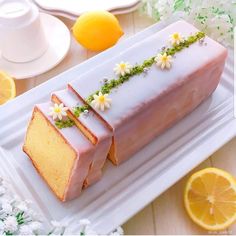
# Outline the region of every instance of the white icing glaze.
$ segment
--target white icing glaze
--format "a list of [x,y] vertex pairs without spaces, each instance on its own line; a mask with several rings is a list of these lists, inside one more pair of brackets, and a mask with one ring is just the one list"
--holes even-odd
[[37,104],[36,106],[44,115],[48,120],[58,131],[67,141],[74,149],[74,150],[80,154],[87,151],[91,149],[93,149],[93,145],[87,140],[81,132],[79,132],[77,128],[73,126],[73,127],[66,128],[62,129],[58,129],[55,125],[55,122],[49,114],[49,108],[54,104],[50,103],[43,103],[41,104]]
[[[89,111],[88,115],[81,114],[77,119],[86,127],[100,140],[104,139],[108,137],[111,137],[111,133],[105,126],[96,116],[93,111]],[[54,92],[52,93],[57,97],[58,97],[60,101],[62,101],[65,106],[69,107],[70,110],[73,114],[73,108],[76,106],[81,106],[85,104],[72,92],[66,89],[67,90],[62,90]]]
[[[206,36],[205,42],[208,45],[201,45],[197,42],[184,49],[180,52],[176,53],[176,58],[173,58],[172,68],[169,70],[161,70],[154,65],[150,69],[146,77],[142,74],[138,76],[135,76],[123,84],[110,94],[110,98],[112,99],[112,107],[104,112],[97,110],[95,111],[115,129],[127,119],[135,114],[142,112],[142,107],[150,102],[155,98],[166,92],[174,85],[183,82],[188,76],[201,68],[205,65],[211,63],[214,59],[225,55],[225,48]],[[198,31],[195,27],[183,21],[179,21],[167,27],[161,31],[146,39],[141,42],[134,45],[130,48],[113,58],[108,62],[104,63],[90,71],[70,83],[74,90],[84,99],[85,99],[91,94],[100,89],[101,85],[100,81],[105,77],[112,78],[117,78],[113,71],[114,65],[122,61],[128,61],[129,63],[134,65],[135,63],[142,64],[144,60],[156,55],[162,47],[168,45],[170,35],[177,31],[185,38]]]

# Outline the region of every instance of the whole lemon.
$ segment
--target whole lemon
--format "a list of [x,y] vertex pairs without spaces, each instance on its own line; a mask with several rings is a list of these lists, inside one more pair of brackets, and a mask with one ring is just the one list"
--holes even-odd
[[90,50],[95,51],[99,51],[104,50],[114,45],[123,34],[124,34],[118,21],[116,17],[109,12],[100,10],[101,11],[93,11],[82,14],[77,20],[72,28],[72,31],[75,38],[82,46]]

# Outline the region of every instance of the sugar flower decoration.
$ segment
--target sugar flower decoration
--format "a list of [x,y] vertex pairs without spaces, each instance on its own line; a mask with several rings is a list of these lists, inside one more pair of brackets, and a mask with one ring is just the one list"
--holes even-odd
[[162,70],[166,68],[169,69],[171,68],[172,58],[172,56],[171,55],[167,55],[167,53],[163,53],[165,54],[158,54],[155,59],[156,63],[156,65],[160,67]]
[[50,107],[51,112],[48,114],[52,116],[53,120],[60,119],[58,120],[62,120],[63,116],[67,116],[66,110],[67,112],[68,108],[69,107],[65,107],[63,103],[59,104],[59,105],[55,103],[53,107]]
[[170,36],[170,41],[173,46],[175,45],[179,45],[184,39],[180,33],[176,32],[171,35]]
[[121,62],[115,66],[114,71],[116,74],[117,75],[125,76],[123,75],[130,73],[132,66],[127,62],[123,62],[123,61]]
[[91,105],[95,107],[95,108],[100,110],[103,111],[106,109],[109,109],[111,105],[111,101],[112,101],[109,97],[108,99],[108,94],[102,94],[100,91],[98,95],[93,95],[94,100],[91,103]]

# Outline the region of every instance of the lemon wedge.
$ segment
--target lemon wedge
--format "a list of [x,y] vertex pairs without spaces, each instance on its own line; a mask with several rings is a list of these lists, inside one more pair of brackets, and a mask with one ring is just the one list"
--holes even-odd
[[16,88],[14,80],[8,75],[5,72],[1,71],[0,72],[0,105],[1,105],[12,99],[16,96]]

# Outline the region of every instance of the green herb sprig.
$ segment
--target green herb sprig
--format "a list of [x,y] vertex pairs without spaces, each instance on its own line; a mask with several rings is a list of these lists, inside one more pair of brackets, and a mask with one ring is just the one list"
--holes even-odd
[[24,224],[24,211],[20,212],[16,215],[17,222],[19,225]]
[[75,125],[74,121],[68,118],[65,120],[57,120],[55,123],[55,125],[58,126],[56,127],[60,129],[65,128],[71,127]]

